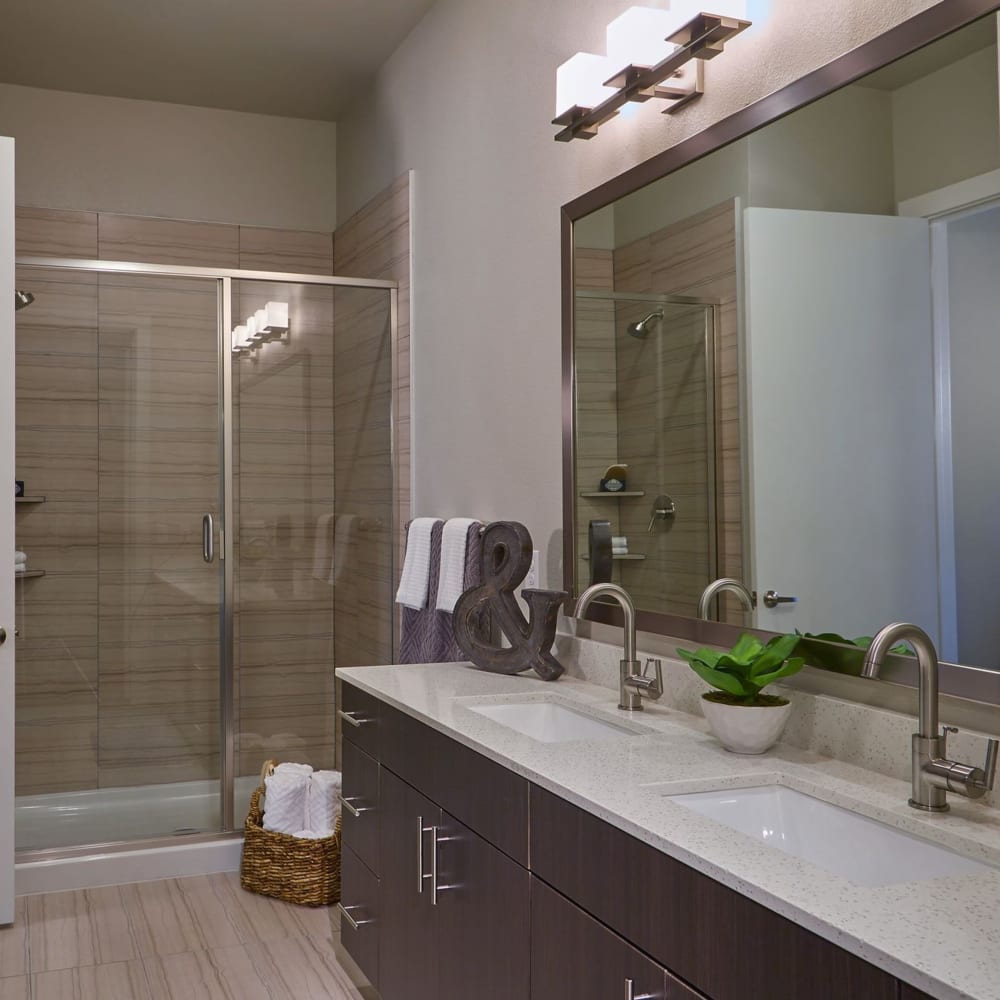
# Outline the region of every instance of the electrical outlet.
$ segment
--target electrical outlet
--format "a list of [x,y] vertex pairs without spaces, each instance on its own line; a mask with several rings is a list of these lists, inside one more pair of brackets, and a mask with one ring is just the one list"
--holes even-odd
[[539,550],[534,550],[532,554],[532,559],[531,564],[523,584],[523,588],[537,589],[539,585]]

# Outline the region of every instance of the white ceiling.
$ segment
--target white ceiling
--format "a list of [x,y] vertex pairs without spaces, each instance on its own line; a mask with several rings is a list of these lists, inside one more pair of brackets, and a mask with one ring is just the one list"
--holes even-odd
[[323,120],[335,120],[429,8],[434,0],[4,0],[0,28],[0,82],[63,90]]

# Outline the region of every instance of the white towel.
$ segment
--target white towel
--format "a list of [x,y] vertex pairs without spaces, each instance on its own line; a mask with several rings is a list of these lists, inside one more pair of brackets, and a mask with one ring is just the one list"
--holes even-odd
[[312,574],[315,579],[324,580],[328,578],[329,568],[331,564],[333,539],[333,522],[335,515],[331,513],[320,516],[316,523],[316,533],[314,541],[314,557]]
[[16,550],[14,556],[15,565],[22,564],[27,562],[27,557],[25,552],[18,550]]
[[354,514],[340,515],[336,522],[332,561],[329,579],[330,584],[334,585],[338,584],[345,569],[350,562],[351,544],[354,539],[354,534],[361,518]]
[[274,773],[265,779],[265,807],[263,825],[265,830],[294,835],[306,827],[308,793],[311,781],[308,774],[289,772],[279,773],[277,768]]
[[274,774],[297,774],[307,776],[313,775],[313,769],[310,765],[302,763],[287,762],[276,765]]
[[333,835],[336,817],[340,810],[338,795],[342,787],[341,773],[337,771],[315,771],[312,776],[308,799],[307,824],[309,829],[323,836]]
[[436,604],[436,609],[452,614],[459,599],[465,590],[464,584],[468,530],[478,521],[468,518],[451,518],[445,522],[442,533],[440,568]]
[[324,838],[331,835],[309,830],[301,830],[292,835],[296,837],[296,838],[313,840],[320,839],[326,839]]
[[395,602],[419,612],[427,605],[429,583],[431,532],[440,519],[427,517],[416,518],[411,522],[407,536],[407,542],[403,568]]

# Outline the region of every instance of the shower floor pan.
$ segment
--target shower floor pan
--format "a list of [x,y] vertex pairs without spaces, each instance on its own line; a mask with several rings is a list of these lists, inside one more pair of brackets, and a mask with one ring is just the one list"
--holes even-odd
[[[15,801],[16,846],[18,851],[74,848],[88,845],[205,833],[219,833],[219,789],[217,781],[197,781],[20,796]],[[241,827],[257,777],[236,778],[235,809],[237,825]]]

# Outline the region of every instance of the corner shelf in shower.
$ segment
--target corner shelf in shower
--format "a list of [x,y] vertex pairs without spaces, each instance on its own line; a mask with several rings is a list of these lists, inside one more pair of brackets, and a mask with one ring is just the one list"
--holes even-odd
[[15,497],[15,504],[38,504],[46,502],[46,496],[23,496],[21,497]]
[[645,491],[622,491],[618,492],[606,491],[588,491],[579,493],[582,498],[611,498],[615,499],[624,498],[640,498],[646,495]]
[[46,571],[42,570],[30,570],[32,571],[16,572],[14,574],[15,581],[24,579],[28,579],[44,577],[46,575]]

